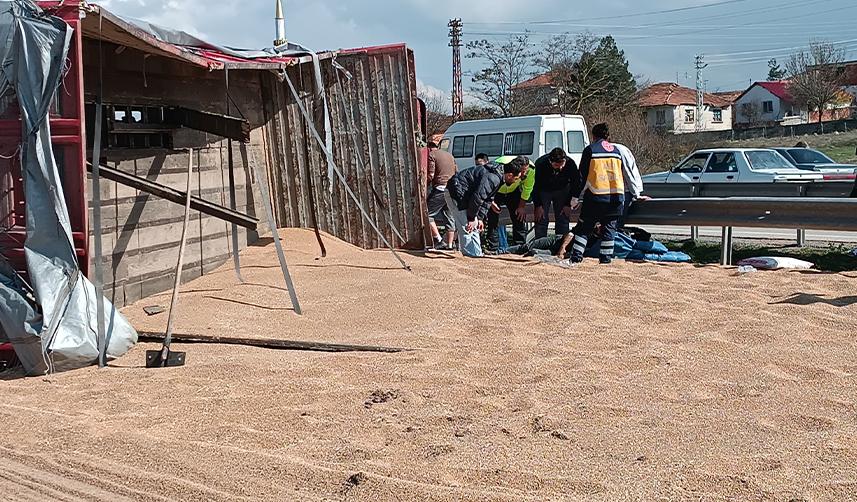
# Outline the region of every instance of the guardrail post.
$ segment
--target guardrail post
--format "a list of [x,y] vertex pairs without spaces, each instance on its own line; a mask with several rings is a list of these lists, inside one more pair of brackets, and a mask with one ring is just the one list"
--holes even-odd
[[733,227],[722,227],[722,237],[721,260],[721,265],[726,266],[731,264],[732,260],[733,238]]
[[[691,226],[690,231],[690,240],[695,243],[699,240],[699,227],[695,226]],[[697,197],[699,194],[699,185],[694,185],[691,189],[691,197]]]

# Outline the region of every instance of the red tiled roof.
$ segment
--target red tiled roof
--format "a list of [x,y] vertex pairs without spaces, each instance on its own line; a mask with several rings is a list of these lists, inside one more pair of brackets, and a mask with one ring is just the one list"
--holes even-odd
[[552,75],[548,72],[543,74],[538,75],[528,80],[522,82],[512,87],[513,90],[530,89],[532,88],[549,87],[553,85]]
[[730,104],[734,104],[735,101],[743,94],[744,90],[740,90],[736,91],[732,91],[718,92],[711,93],[720,99],[724,102]]
[[757,82],[753,85],[758,85],[767,90],[775,96],[787,102],[791,103],[794,100],[788,90],[788,81],[769,81],[767,82]]
[[[638,102],[639,106],[645,107],[692,105],[696,104],[697,95],[696,90],[681,86],[675,83],[659,83],[649,86],[638,93]],[[704,103],[714,106],[730,106],[731,102],[711,93],[704,93]]]

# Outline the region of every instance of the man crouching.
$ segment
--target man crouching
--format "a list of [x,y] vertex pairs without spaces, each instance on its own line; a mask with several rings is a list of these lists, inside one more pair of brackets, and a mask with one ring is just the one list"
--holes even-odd
[[518,157],[504,165],[489,163],[483,166],[475,166],[459,171],[448,181],[445,195],[448,208],[453,217],[458,237],[459,249],[464,256],[475,257],[483,256],[479,234],[484,228],[484,222],[496,194],[502,183],[511,185],[519,180],[522,169],[529,163],[525,157]]

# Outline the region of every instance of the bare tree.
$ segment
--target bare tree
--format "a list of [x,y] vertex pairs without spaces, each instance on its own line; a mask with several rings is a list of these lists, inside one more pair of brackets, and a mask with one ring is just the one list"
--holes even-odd
[[752,102],[747,102],[741,104],[739,111],[741,115],[747,119],[749,125],[753,125],[759,122],[761,114],[758,103]]
[[422,88],[418,93],[418,97],[425,103],[426,109],[426,134],[428,139],[437,134],[441,134],[454,122],[449,109],[443,95]]
[[810,47],[808,51],[804,51],[791,55],[785,66],[789,79],[788,90],[799,104],[806,105],[809,111],[817,110],[819,127],[821,127],[824,113],[828,106],[835,102],[841,91],[843,76],[842,63],[844,59],[844,51],[827,42],[819,41],[810,42]]
[[531,64],[534,54],[527,34],[523,35],[512,35],[500,42],[485,40],[469,42],[466,47],[470,52],[465,56],[469,59],[475,59],[484,63],[485,67],[472,76],[473,85],[471,89],[475,97],[486,104],[499,110],[500,115],[506,117],[527,113],[525,104],[516,102],[516,94],[512,91],[515,86],[531,76]]

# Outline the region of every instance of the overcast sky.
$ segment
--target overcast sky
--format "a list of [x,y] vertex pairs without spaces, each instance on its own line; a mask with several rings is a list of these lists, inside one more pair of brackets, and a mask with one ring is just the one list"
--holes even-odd
[[[751,80],[763,80],[767,74],[766,62],[771,56],[785,60],[788,53],[816,38],[839,42],[849,58],[857,58],[857,30],[853,25],[857,10],[857,0],[605,0],[590,2],[575,0],[284,0],[288,39],[315,50],[345,48],[405,42],[415,51],[418,78],[421,84],[447,94],[451,86],[451,50],[448,46],[448,20],[458,16],[464,21],[465,41],[501,37],[528,29],[535,44],[550,34],[588,31],[599,35],[612,34],[626,54],[633,73],[650,82],[675,81],[691,87],[695,86],[694,54],[703,53],[710,65],[704,72],[707,91],[747,88]],[[157,24],[183,29],[215,43],[253,49],[270,45],[274,37],[274,0],[95,0],[117,14],[141,18]],[[464,59],[465,71],[479,69],[478,63]],[[465,90],[470,82],[464,77]]]

